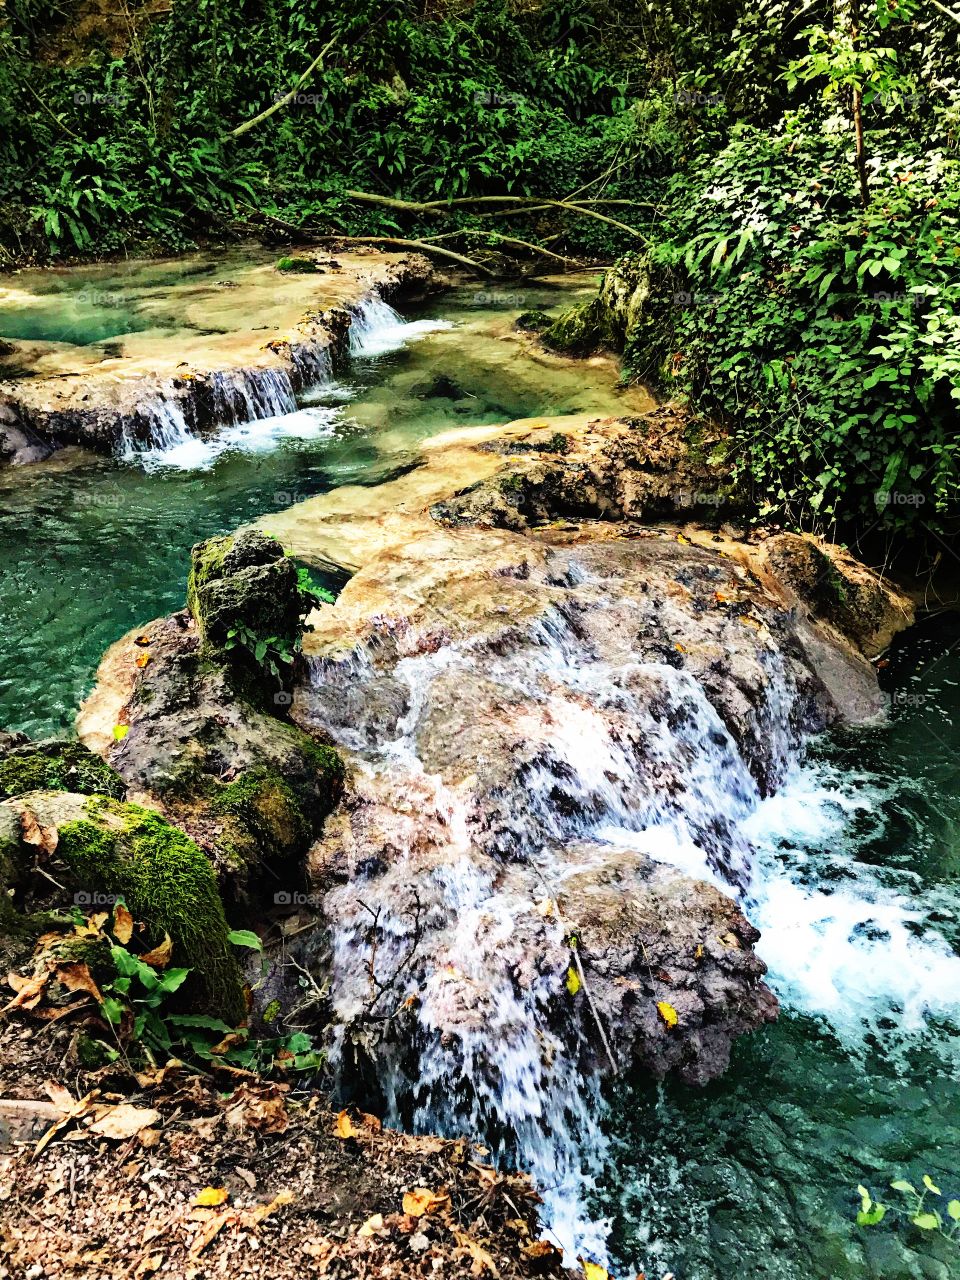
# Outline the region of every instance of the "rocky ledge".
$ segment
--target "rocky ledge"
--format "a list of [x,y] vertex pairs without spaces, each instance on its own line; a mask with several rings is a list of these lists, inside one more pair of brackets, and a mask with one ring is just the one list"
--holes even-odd
[[372,251],[342,255],[311,272],[289,273],[266,265],[252,267],[224,292],[229,303],[218,316],[215,304],[195,317],[192,331],[171,336],[160,329],[124,338],[121,355],[104,354],[102,349],[36,342],[7,344],[5,355],[13,365],[26,367],[31,375],[4,378],[4,361],[0,359],[0,465],[41,461],[62,445],[77,444],[105,453],[115,453],[122,443],[134,447],[180,427],[194,434],[293,408],[293,396],[328,374],[345,355],[349,331],[358,306],[368,300],[420,295],[436,287],[436,276],[428,260],[418,255],[390,255]]
[[[776,1014],[737,894],[750,880],[750,851],[737,826],[759,797],[775,789],[802,739],[830,724],[878,714],[883,706],[869,657],[912,617],[908,602],[856,562],[815,540],[779,533],[740,537],[722,520],[740,506],[708,460],[721,441],[683,447],[683,423],[660,411],[644,420],[541,420],[461,433],[427,445],[423,466],[352,501],[341,491],[263,520],[300,559],[356,569],[336,604],[313,613],[290,694],[293,725],[244,686],[203,670],[203,608],[147,627],[151,662],[141,668],[134,633],[110,650],[78,726],[85,741],[105,754],[137,798],[158,805],[209,851],[224,878],[249,886],[250,876],[226,850],[216,799],[227,778],[270,770],[302,799],[314,751],[329,743],[347,765],[344,797],[332,814],[313,798],[294,842],[260,839],[285,900],[310,905],[294,950],[324,990],[337,1061],[400,1119],[452,1124],[477,1102],[497,1112],[497,1091],[476,1084],[504,1077],[509,1059],[525,1061],[532,1089],[558,1092],[562,1071],[621,1069],[632,1063],[702,1083],[725,1069],[734,1038]],[[713,528],[677,521],[713,474]],[[263,1000],[297,1003],[278,975],[262,989]],[[257,545],[244,535],[230,554],[240,565]],[[668,524],[640,521],[671,510]]]

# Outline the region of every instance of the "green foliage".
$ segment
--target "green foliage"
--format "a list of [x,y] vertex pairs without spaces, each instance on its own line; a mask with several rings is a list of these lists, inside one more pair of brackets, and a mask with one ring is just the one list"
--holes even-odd
[[860,209],[847,138],[794,119],[779,137],[741,125],[728,145],[690,176],[680,175],[672,183],[670,212],[648,263],[654,294],[629,339],[627,363],[688,396],[697,408],[728,422],[738,437],[741,478],[755,483],[763,516],[780,512],[796,524],[830,525],[841,516],[858,517],[863,527],[903,528],[936,519],[958,495],[958,448],[953,424],[960,399],[960,320],[955,283],[960,174],[956,159],[942,152],[904,153],[880,137],[871,208]]
[[[217,1017],[182,1012],[173,998],[187,980],[191,970],[181,967],[157,968],[125,946],[115,943],[109,948],[114,975],[101,985],[101,1012],[112,1030],[112,1038],[99,1044],[107,1060],[115,1060],[122,1055],[133,1066],[139,1059],[162,1065],[173,1058],[195,1065],[237,1067],[267,1076],[279,1068],[284,1072],[316,1071],[323,1063],[324,1055],[316,1049],[310,1036],[301,1031],[273,1037],[254,1038],[247,1027],[235,1027]],[[248,930],[230,931],[229,940],[235,945],[260,949],[259,937]]]
[[923,1190],[919,1191],[909,1182],[901,1179],[893,1181],[889,1186],[902,1197],[902,1203],[892,1207],[874,1199],[869,1191],[862,1185],[857,1188],[861,1201],[861,1207],[857,1214],[857,1224],[862,1227],[875,1227],[889,1214],[898,1216],[924,1233],[935,1234],[960,1247],[960,1199],[947,1199],[928,1174],[923,1174]]

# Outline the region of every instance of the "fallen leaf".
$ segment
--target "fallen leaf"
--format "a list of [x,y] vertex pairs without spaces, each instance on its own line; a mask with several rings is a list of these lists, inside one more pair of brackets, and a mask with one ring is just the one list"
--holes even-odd
[[288,1189],[282,1189],[271,1201],[254,1207],[249,1216],[254,1223],[259,1223],[274,1212],[285,1205],[291,1203],[295,1198],[293,1192]]
[[40,825],[35,814],[27,808],[20,813],[21,836],[24,843],[38,847],[48,854],[54,852],[58,843],[58,833],[56,827],[45,827]]
[[687,653],[685,646],[678,642],[673,646],[677,652],[683,653]]
[[729,931],[724,934],[720,935],[718,939],[723,946],[733,949],[742,949],[739,938],[732,932]]
[[585,1280],[610,1280],[608,1270],[599,1264],[579,1258],[581,1264],[584,1272]]
[[116,741],[120,742],[126,737],[129,732],[129,725],[118,724],[113,727],[113,736]]
[[227,1201],[230,1193],[224,1188],[215,1188],[209,1185],[196,1195],[192,1203],[194,1207],[218,1207]]
[[455,1231],[453,1234],[457,1244],[468,1251],[472,1259],[471,1274],[479,1276],[488,1271],[496,1277],[499,1273],[492,1257],[477,1241],[464,1232]]
[[134,923],[132,915],[122,902],[117,902],[114,908],[113,923],[113,932],[118,941],[125,947],[132,937]]
[[38,977],[25,979],[18,975],[12,973],[8,975],[7,982],[17,993],[11,1001],[0,1012],[5,1012],[17,1008],[32,1009],[38,1004],[49,978],[49,974],[44,974]]
[[660,1016],[668,1028],[674,1028],[678,1023],[678,1014],[675,1008],[670,1004],[664,1001],[657,1002],[657,1009]]
[[169,934],[165,933],[163,941],[155,948],[140,957],[141,961],[157,969],[164,969],[170,962],[173,952],[173,946]]
[[226,1224],[236,1218],[233,1210],[228,1209],[209,1220],[204,1228],[200,1231],[190,1247],[190,1254],[195,1256],[202,1252],[213,1240]]
[[44,1089],[51,1101],[62,1113],[68,1114],[75,1105],[76,1101],[67,1089],[59,1083],[48,1079],[44,1084]]
[[358,1236],[365,1237],[370,1237],[384,1228],[384,1220],[383,1215],[378,1213],[368,1218],[357,1231]]
[[58,965],[56,972],[56,976],[70,992],[84,991],[93,997],[98,1003],[102,1003],[103,997],[86,964],[81,962],[71,962]]
[[150,644],[151,642],[150,637],[145,634],[143,634],[135,638],[134,643],[138,646],[142,647]]
[[352,1117],[349,1111],[345,1109],[337,1115],[334,1128],[334,1136],[344,1141],[360,1138],[371,1133],[381,1132],[382,1128],[382,1123],[376,1116],[360,1111],[355,1112],[356,1120]]
[[232,1126],[245,1125],[261,1133],[282,1133],[288,1128],[289,1120],[283,1094],[278,1086],[251,1085],[245,1082],[234,1091],[226,1115],[228,1123]]
[[86,1131],[112,1140],[124,1140],[157,1123],[161,1114],[153,1108],[139,1108],[127,1103],[116,1106],[102,1105],[94,1108],[94,1118]]
[[568,969],[566,979],[566,988],[571,996],[576,996],[580,990],[582,985],[580,978],[576,970],[571,965]]
[[150,660],[150,654],[147,652],[143,652],[136,658],[136,667],[141,669],[147,666]]
[[449,1195],[446,1191],[437,1192],[426,1188],[420,1187],[405,1193],[403,1197],[402,1206],[404,1213],[414,1217],[420,1217],[437,1211],[449,1205],[450,1201]]
[[143,1259],[136,1269],[135,1276],[139,1277],[151,1274],[159,1270],[163,1263],[164,1255],[160,1253],[149,1256]]

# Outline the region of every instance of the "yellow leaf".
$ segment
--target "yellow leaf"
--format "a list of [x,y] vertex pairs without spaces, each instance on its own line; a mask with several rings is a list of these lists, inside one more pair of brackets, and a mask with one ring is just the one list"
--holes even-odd
[[671,1004],[662,1001],[657,1003],[657,1010],[666,1025],[671,1028],[678,1024],[678,1014],[675,1008]]
[[193,1206],[198,1207],[217,1207],[226,1202],[229,1197],[229,1192],[224,1188],[217,1188],[209,1186],[200,1191],[193,1201]]
[[674,646],[676,651],[683,653],[687,652],[685,646],[678,642]]
[[118,941],[124,946],[131,940],[134,922],[131,914],[123,903],[117,903],[114,909],[113,932]]
[[402,1205],[404,1213],[414,1217],[418,1217],[435,1212],[449,1205],[450,1198],[448,1193],[444,1191],[438,1192],[422,1187],[404,1193]]
[[357,1234],[362,1237],[369,1237],[382,1230],[384,1226],[383,1214],[375,1214],[366,1220],[358,1230]]
[[609,1280],[609,1272],[601,1265],[581,1258],[580,1261],[584,1271],[585,1280]]
[[137,657],[135,665],[139,668],[145,668],[148,664],[150,660],[150,654],[147,652],[143,652]]
[[578,974],[572,966],[568,968],[566,980],[566,987],[571,996],[577,996],[582,984]]
[[[689,545],[689,540],[685,536],[681,534],[677,534],[676,538],[677,542],[685,545]],[[603,1274],[605,1277],[607,1273],[604,1270]]]
[[118,724],[113,727],[113,736],[118,742],[123,740],[129,732],[129,726],[127,725]]
[[156,969],[163,969],[169,964],[173,950],[172,941],[169,934],[165,933],[163,942],[140,957],[143,963],[147,964]]

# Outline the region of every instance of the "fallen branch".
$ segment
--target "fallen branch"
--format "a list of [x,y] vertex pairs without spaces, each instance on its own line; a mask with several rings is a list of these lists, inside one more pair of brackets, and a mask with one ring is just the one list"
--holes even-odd
[[324,47],[289,92],[262,112],[229,132],[224,138],[234,138],[242,136],[273,115],[291,102],[321,64],[327,54],[337,41],[335,36]]
[[[502,236],[495,233],[496,237],[496,245],[489,246],[495,248],[501,245],[517,248],[544,256],[566,265],[583,266],[582,260],[570,258],[556,253],[541,245],[510,237]],[[425,238],[425,243],[433,244],[442,239],[462,237],[475,237],[486,238],[490,233],[468,229],[464,229]]]
[[308,231],[303,232],[316,242],[328,242],[383,245],[399,247],[406,249],[444,257],[492,279],[497,278],[496,273],[472,259],[465,256],[422,240],[414,240],[382,236],[316,235]]
[[440,216],[452,208],[482,205],[505,205],[519,208],[537,206],[556,209],[601,221],[645,242],[648,238],[635,228],[598,212],[584,204],[574,204],[537,197],[511,196],[481,196],[422,202],[407,201],[392,197],[352,190],[348,190],[345,194],[350,199],[357,202],[380,205],[406,212]]

